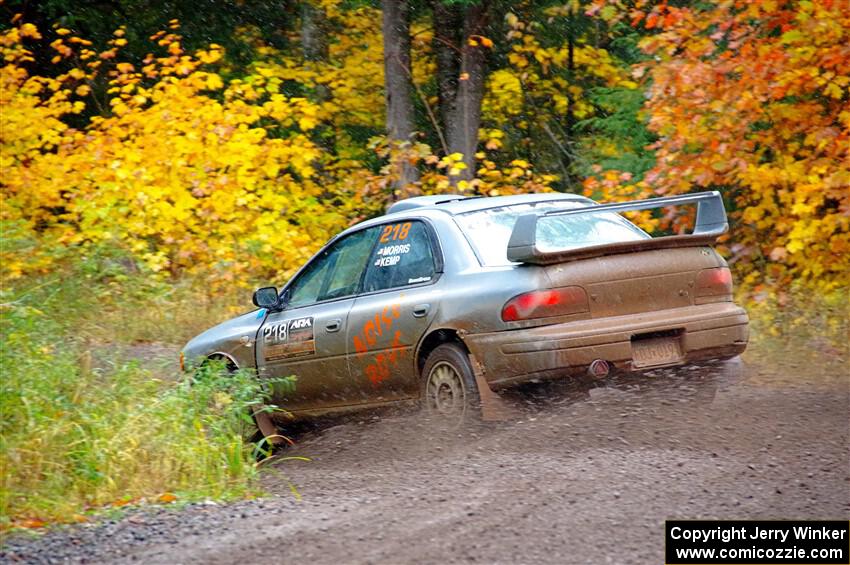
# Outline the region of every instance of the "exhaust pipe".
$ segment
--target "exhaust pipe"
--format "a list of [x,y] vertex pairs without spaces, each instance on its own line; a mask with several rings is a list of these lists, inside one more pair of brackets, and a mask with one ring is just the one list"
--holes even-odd
[[589,365],[587,371],[590,376],[594,378],[599,379],[605,378],[609,374],[610,370],[610,366],[608,362],[604,360],[600,359],[596,359]]

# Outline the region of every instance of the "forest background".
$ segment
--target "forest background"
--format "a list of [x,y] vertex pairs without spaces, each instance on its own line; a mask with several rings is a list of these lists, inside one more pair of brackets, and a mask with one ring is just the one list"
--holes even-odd
[[[729,210],[731,231],[718,245],[736,273],[739,296],[754,317],[754,354],[787,350],[788,343],[805,344],[806,355],[845,359],[850,273],[850,15],[845,0],[764,0],[705,2],[630,0],[523,1],[428,0],[204,1],[7,0],[0,4],[2,67],[0,71],[0,195],[3,357],[1,525],[40,525],[46,520],[85,519],[85,510],[153,497],[243,496],[254,492],[255,469],[234,426],[213,423],[208,414],[236,414],[258,394],[247,379],[203,391],[178,387],[170,370],[141,366],[125,349],[143,344],[174,344],[246,307],[251,287],[282,283],[334,233],[381,212],[394,200],[420,194],[496,195],[535,191],[576,192],[604,202],[719,189]],[[669,210],[641,220],[650,230],[669,231],[686,219]],[[199,452],[175,454],[174,446],[205,438]]]

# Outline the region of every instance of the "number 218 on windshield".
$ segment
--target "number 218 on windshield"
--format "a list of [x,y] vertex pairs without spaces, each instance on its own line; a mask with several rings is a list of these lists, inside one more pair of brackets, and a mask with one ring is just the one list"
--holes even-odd
[[390,241],[403,240],[407,238],[411,223],[407,222],[408,223],[389,225],[385,226],[380,239],[380,243],[386,243]]

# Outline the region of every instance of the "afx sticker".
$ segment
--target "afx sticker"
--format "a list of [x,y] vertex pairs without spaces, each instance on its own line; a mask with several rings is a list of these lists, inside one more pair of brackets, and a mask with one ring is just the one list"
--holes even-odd
[[290,334],[293,330],[312,329],[313,325],[313,317],[307,317],[305,318],[294,319],[289,322],[289,326]]
[[315,353],[315,337],[312,317],[304,317],[272,324],[263,328],[263,341],[265,346],[264,355],[266,361],[274,361],[289,358],[311,355]]

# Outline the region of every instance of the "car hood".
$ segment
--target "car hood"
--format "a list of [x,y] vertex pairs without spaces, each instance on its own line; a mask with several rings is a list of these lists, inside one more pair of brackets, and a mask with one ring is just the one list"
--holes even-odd
[[198,358],[205,358],[214,353],[229,353],[238,346],[246,344],[243,338],[247,337],[253,347],[257,332],[265,317],[266,309],[258,309],[236,317],[221,323],[207,330],[190,340],[183,349],[183,353],[187,366],[193,366]]

